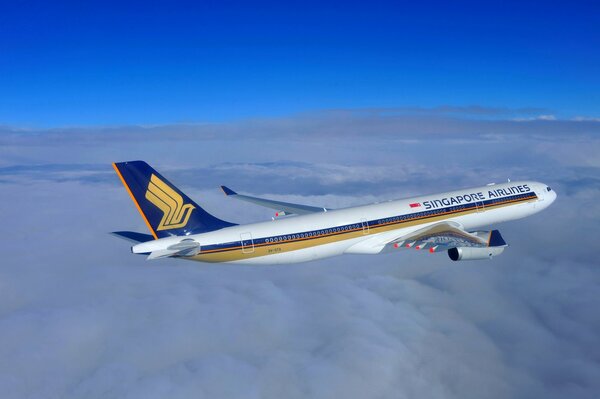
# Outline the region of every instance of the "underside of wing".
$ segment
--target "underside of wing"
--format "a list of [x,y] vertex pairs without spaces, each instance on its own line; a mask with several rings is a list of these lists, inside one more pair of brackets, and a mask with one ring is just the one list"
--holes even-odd
[[252,203],[269,208],[273,209],[277,211],[276,216],[292,215],[293,214],[299,215],[322,212],[326,212],[330,209],[286,202],[260,198],[239,194],[225,186],[220,186],[226,196]]
[[[434,224],[394,238],[393,233],[378,237],[374,237],[360,242],[346,250],[346,253],[357,253],[370,254],[396,251],[400,249],[414,249],[421,250],[425,249],[432,253],[443,251],[447,251],[454,253],[457,249],[461,252],[470,252],[463,258],[481,259],[485,251],[487,258],[500,253],[507,245],[498,230],[469,232],[456,222],[449,221]],[[486,248],[491,250],[482,251]]]
[[384,249],[389,251],[401,248],[427,249],[431,252],[437,252],[447,250],[454,248],[471,248],[504,247],[507,245],[498,230],[469,232],[463,229],[461,225],[455,222],[441,222],[393,239],[386,244]]
[[458,223],[452,222],[444,222],[435,224],[402,236],[395,238],[386,244],[386,250],[401,248],[428,249],[432,252],[444,250],[454,247],[481,247],[487,245],[487,240],[476,233],[470,233],[464,230]]

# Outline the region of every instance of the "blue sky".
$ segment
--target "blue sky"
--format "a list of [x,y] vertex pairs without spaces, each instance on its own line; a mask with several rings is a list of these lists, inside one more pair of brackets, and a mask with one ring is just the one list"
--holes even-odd
[[280,116],[321,109],[413,106],[432,107],[446,104],[543,108],[560,118],[600,117],[600,51],[600,8],[592,2],[511,3],[507,2],[388,2],[271,2],[142,2],[5,2],[0,8],[0,125],[41,127],[222,121],[258,117]]

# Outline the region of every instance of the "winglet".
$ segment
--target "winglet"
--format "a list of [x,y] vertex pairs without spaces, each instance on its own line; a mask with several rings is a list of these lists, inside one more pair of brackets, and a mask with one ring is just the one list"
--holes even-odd
[[488,246],[491,247],[500,247],[507,246],[507,244],[503,238],[498,230],[492,230],[490,233],[490,237],[488,242]]
[[220,187],[226,196],[235,195],[237,195],[237,193],[229,188],[225,186],[220,186]]

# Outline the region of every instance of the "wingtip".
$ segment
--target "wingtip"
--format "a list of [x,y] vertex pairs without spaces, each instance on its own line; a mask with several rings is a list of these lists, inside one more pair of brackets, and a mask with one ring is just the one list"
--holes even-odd
[[221,186],[220,187],[222,191],[223,191],[226,196],[233,195],[237,195],[237,193],[229,188],[223,185]]
[[488,242],[488,246],[491,247],[496,247],[507,246],[507,244],[500,233],[499,230],[493,230],[490,232],[490,236]]

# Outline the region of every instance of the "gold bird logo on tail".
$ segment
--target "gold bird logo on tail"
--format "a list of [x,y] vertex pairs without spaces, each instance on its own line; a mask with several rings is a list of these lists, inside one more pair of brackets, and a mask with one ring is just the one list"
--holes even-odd
[[158,231],[179,228],[186,226],[192,212],[195,207],[190,204],[183,204],[183,197],[175,191],[156,176],[152,174],[147,190],[145,194],[145,198],[157,207],[163,212],[163,216],[156,230]]

